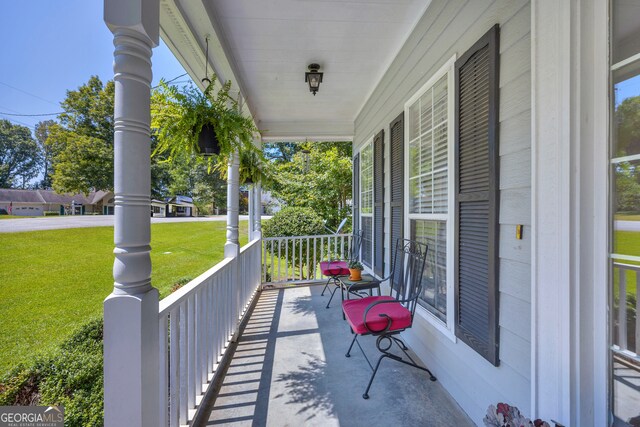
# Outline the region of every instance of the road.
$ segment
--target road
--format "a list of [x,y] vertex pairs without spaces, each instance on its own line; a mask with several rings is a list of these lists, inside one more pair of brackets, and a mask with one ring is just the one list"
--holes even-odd
[[615,230],[626,231],[640,231],[640,221],[634,221],[619,220],[615,221],[614,226]]
[[[114,215],[88,215],[86,216],[62,216],[12,219],[0,220],[0,233],[49,230],[56,229],[97,227],[114,225]],[[192,218],[188,217],[160,218],[151,218],[151,223],[199,222],[202,221],[226,221],[226,215],[203,217]],[[248,220],[248,215],[240,215],[240,220]],[[263,217],[264,220],[271,217]]]

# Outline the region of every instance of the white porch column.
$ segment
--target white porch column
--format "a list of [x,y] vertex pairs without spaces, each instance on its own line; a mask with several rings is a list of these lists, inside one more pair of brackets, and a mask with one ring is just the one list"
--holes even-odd
[[227,239],[225,245],[224,251],[225,257],[237,257],[240,249],[239,242],[239,156],[235,153],[231,158],[228,164],[227,204],[227,230],[226,235]]
[[254,231],[255,201],[254,199],[255,185],[256,184],[252,184],[248,191],[248,218],[249,222],[248,227],[248,235],[249,241],[253,241]]
[[608,424],[607,365],[607,173],[608,39],[608,2],[597,0],[533,0],[532,5],[532,251],[532,364],[531,379],[532,417],[555,420],[567,426],[595,427]]
[[115,124],[114,152],[115,224],[114,232],[115,254],[113,273],[115,279],[113,292],[104,301],[104,401],[105,423],[106,427],[133,426],[155,426],[159,424],[158,293],[151,283],[150,236],[150,86],[152,78],[151,63],[152,48],[159,42],[159,0],[105,0],[104,19],[114,36]]
[[254,214],[253,235],[253,239],[261,238],[261,226],[262,206],[261,202],[262,198],[261,183],[257,182],[254,186],[253,190],[254,206]]

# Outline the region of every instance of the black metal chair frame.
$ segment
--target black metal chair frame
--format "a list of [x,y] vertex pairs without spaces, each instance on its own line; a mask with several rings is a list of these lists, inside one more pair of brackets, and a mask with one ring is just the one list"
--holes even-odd
[[[422,289],[422,280],[428,247],[426,244],[409,240],[397,239],[394,260],[391,274],[385,279],[390,281],[390,295],[394,300],[383,300],[374,302],[367,307],[364,314],[364,325],[367,331],[363,336],[367,335],[376,336],[376,347],[382,354],[378,359],[374,368],[357,339],[359,335],[352,330],[354,337],[346,354],[348,358],[355,343],[359,346],[369,366],[373,371],[363,396],[364,400],[369,398],[369,391],[382,360],[386,358],[420,369],[428,373],[432,382],[437,380],[430,370],[417,364],[408,353],[408,348],[397,335],[407,329],[412,327],[418,298]],[[387,319],[387,324],[383,330],[372,330],[367,323],[367,315],[372,308],[379,305],[391,303],[395,304],[400,303],[411,312],[411,323],[406,328],[390,331],[392,321],[391,317],[383,313],[378,315]],[[408,360],[389,351],[395,343]]]
[[[348,263],[354,260],[358,260],[362,239],[363,234],[362,230],[355,230],[351,237],[351,245],[350,249],[349,258],[346,262]],[[324,296],[325,291],[326,291],[331,283],[333,283],[334,287],[331,291],[330,298],[326,306],[327,310],[329,308],[333,298],[338,288],[342,288],[341,284],[339,281],[341,275],[330,275],[320,296]],[[329,259],[329,262],[338,261]]]

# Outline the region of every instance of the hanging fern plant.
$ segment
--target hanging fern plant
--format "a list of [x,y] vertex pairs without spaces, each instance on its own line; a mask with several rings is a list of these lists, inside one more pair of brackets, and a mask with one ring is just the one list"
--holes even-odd
[[[238,102],[230,96],[231,82],[227,81],[216,91],[217,76],[213,75],[203,93],[192,85],[179,88],[162,81],[151,95],[151,126],[156,135],[158,142],[153,154],[161,153],[167,154],[167,161],[172,161],[174,157],[184,154],[206,155],[212,153],[202,153],[200,146],[202,138],[216,138],[218,147],[217,155],[207,157],[210,170],[215,169],[223,170],[229,158],[237,152],[241,159],[248,156],[252,161],[250,175],[258,175],[264,160],[261,152],[253,145],[253,138],[257,131],[252,119],[242,114],[238,107]],[[206,132],[210,136],[203,136]]]

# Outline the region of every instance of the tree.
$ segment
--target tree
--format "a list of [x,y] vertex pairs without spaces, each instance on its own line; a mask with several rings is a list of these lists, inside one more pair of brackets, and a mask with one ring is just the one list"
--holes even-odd
[[42,155],[41,160],[43,174],[43,178],[38,185],[41,188],[48,189],[52,187],[53,164],[53,160],[55,149],[55,147],[46,143],[52,128],[58,124],[52,120],[45,120],[47,121],[42,121],[36,124],[35,129],[35,133],[36,141],[39,147],[41,155]]
[[[327,226],[335,229],[343,218],[351,214],[350,202],[352,189],[351,184],[352,169],[351,150],[351,144],[342,142],[326,142],[322,143],[309,143],[302,146],[308,150],[308,161],[304,153],[300,149],[292,155],[291,161],[273,160],[271,165],[272,185],[266,189],[272,190],[273,196],[283,201],[288,206],[306,207],[310,208],[327,221]],[[284,152],[292,152],[290,147],[284,145]],[[272,143],[268,149],[275,151]],[[275,158],[267,153],[267,157]]]
[[60,104],[65,111],[58,116],[61,125],[49,125],[46,143],[52,154],[52,187],[58,192],[88,193],[92,190],[113,190],[113,149],[114,127],[113,123],[115,86],[111,80],[104,85],[97,76],[92,76],[88,82],[74,91],[67,91],[67,98]]
[[617,126],[616,156],[623,156],[636,154],[640,154],[640,96],[636,96],[627,98],[618,106],[615,113]]
[[39,171],[40,151],[38,146],[32,136],[28,127],[13,124],[7,120],[0,120],[0,188],[9,188],[20,185],[23,189],[29,181],[37,176]]
[[[166,191],[165,194],[189,196],[193,198],[195,204],[200,212],[209,213],[215,213],[216,208],[222,208],[226,207],[226,183],[219,175],[216,171],[210,170],[206,161],[202,157],[182,152],[175,156],[169,161],[166,160],[152,163],[157,163],[159,167],[167,167],[166,171],[168,175]],[[159,155],[157,153],[154,158]]]

